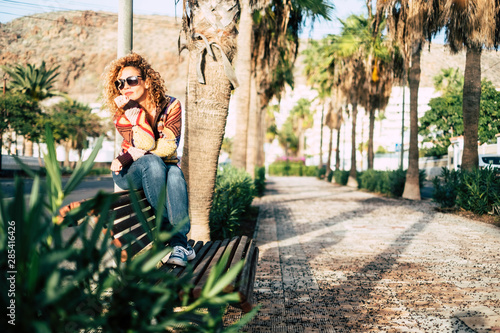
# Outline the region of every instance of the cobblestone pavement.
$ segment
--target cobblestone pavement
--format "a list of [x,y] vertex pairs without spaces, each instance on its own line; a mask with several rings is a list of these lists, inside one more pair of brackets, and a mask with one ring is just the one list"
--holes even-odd
[[[346,187],[341,187],[312,178],[291,177],[283,178],[268,178],[266,195],[257,201],[260,208],[258,226],[255,235],[260,252],[254,295],[256,302],[261,305],[260,313],[243,330],[249,332],[500,332],[500,228],[453,215],[438,213],[430,201],[417,202],[383,197]],[[227,310],[226,325],[239,317],[240,313],[234,310]]]

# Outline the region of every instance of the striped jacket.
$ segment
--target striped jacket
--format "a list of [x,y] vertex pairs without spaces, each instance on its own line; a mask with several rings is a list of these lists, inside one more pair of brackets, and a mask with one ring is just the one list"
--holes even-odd
[[167,96],[161,101],[159,110],[163,110],[156,114],[153,126],[148,123],[146,116],[146,111],[138,108],[137,124],[133,126],[125,114],[114,121],[116,129],[122,135],[124,139],[121,145],[121,153],[117,158],[121,163],[123,167],[130,165],[134,161],[146,154],[153,153],[160,157],[167,163],[178,163],[177,150],[180,141],[182,120],[180,102],[175,98],[170,96]]

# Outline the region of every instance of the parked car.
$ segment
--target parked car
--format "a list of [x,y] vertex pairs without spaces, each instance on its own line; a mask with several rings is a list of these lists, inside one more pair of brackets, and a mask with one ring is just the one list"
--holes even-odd
[[495,169],[497,170],[495,171],[500,171],[500,155],[479,155],[479,168],[484,168],[491,167]]

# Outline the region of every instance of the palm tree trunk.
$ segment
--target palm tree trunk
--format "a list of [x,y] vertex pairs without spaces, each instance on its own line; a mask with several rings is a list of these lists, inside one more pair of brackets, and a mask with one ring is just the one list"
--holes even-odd
[[260,100],[257,91],[257,80],[253,75],[251,78],[251,85],[250,89],[251,93],[250,110],[248,122],[247,146],[246,161],[246,170],[249,174],[253,175],[254,169],[255,171],[257,136],[258,130],[257,125],[257,121],[258,111],[260,107]]
[[416,200],[421,200],[419,181],[419,169],[418,162],[419,158],[418,153],[418,95],[421,69],[420,68],[421,42],[413,46],[412,55],[412,64],[410,70],[409,80],[410,92],[410,136],[409,159],[409,163],[406,178],[404,191],[402,196],[407,199]]
[[304,156],[305,145],[304,134],[303,126],[303,122],[302,118],[299,118],[298,121],[298,140],[299,138],[298,147],[298,156]]
[[326,171],[325,176],[326,174],[326,179],[328,179],[328,176],[332,170],[331,169],[331,161],[333,146],[333,128],[331,128],[330,131],[329,145],[327,162],[326,165]]
[[[264,146],[267,126],[265,116],[266,118],[266,108],[260,108],[260,114],[258,118],[258,125],[257,127],[258,133],[256,149],[256,161],[255,166],[260,167],[264,166],[265,162],[265,157]],[[250,173],[254,178],[254,170]]]
[[[320,138],[319,155],[319,162],[318,169],[321,170],[323,166],[323,155],[322,151],[323,139],[323,131],[324,113],[324,104],[323,102],[321,114],[320,134]],[[327,173],[326,175],[328,175]]]
[[374,135],[375,111],[374,108],[369,111],[369,129],[368,148],[367,146],[368,154],[368,169],[373,169],[374,167],[374,141],[373,143]]
[[352,111],[352,133],[351,156],[351,166],[347,186],[353,187],[357,187],[357,183],[356,156],[356,130],[357,108],[357,103],[353,103],[352,106],[353,110]]
[[69,159],[71,147],[71,142],[68,140],[64,142],[65,154],[65,159],[62,166],[70,168],[70,159]]
[[24,138],[25,146],[25,150],[24,155],[28,157],[32,157],[33,155],[33,142],[27,137]]
[[237,120],[235,136],[234,137],[232,153],[232,164],[238,168],[246,168],[248,131],[250,107],[251,62],[252,44],[252,29],[253,23],[249,0],[240,0],[240,7],[241,13],[239,27],[239,34],[237,40],[237,47],[238,51],[235,68],[237,77],[239,81],[240,85],[234,92],[234,99],[236,103]]
[[[200,84],[197,77],[196,68],[198,53],[190,49],[187,89],[184,145],[182,161],[182,168],[188,187],[191,224],[191,238],[205,241],[210,239],[209,220],[209,215],[212,203],[218,162],[218,158],[223,139],[227,117],[231,90],[231,86],[224,72],[222,64],[207,56],[205,60],[205,76],[206,84]],[[221,57],[219,50],[213,48],[217,58]],[[195,48],[198,41],[192,41]]]
[[464,148],[461,168],[467,170],[471,170],[478,167],[478,125],[480,109],[481,87],[481,48],[467,48],[463,95],[463,110],[464,132]]
[[336,150],[336,157],[335,170],[340,170],[340,145],[341,129],[341,125],[340,123],[337,129],[337,133]]

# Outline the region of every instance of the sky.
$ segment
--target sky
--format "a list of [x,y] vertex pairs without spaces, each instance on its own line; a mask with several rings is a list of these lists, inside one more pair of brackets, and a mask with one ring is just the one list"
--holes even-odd
[[[0,0],[0,23],[6,23],[16,18],[23,16],[46,12],[68,10],[88,10],[112,12],[118,13],[119,0],[63,0]],[[308,21],[304,26],[301,37],[306,38],[310,37],[316,39],[321,38],[328,34],[335,34],[340,32],[340,25],[338,18],[344,19],[351,14],[366,14],[365,0],[329,0],[329,2],[334,4],[335,8],[333,12],[331,21],[319,20],[312,25]],[[137,0],[133,2],[133,9],[135,14],[144,14],[149,15],[153,14],[160,15],[176,16],[181,17],[182,13],[182,0]],[[437,37],[435,42],[442,43],[443,35]]]

